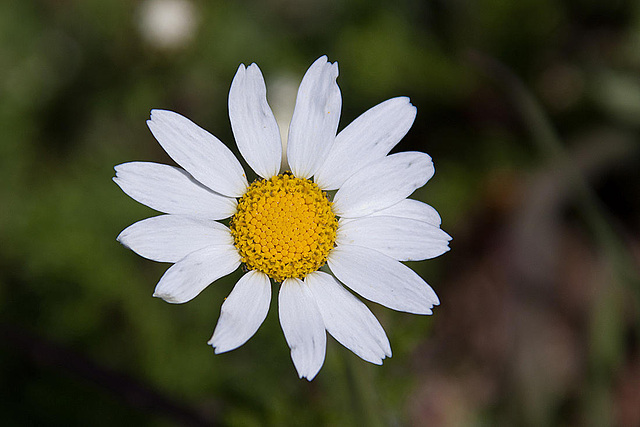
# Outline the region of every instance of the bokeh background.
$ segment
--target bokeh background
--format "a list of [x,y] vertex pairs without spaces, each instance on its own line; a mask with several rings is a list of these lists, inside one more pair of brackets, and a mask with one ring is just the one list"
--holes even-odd
[[[353,0],[192,1],[188,0],[44,0],[0,2],[0,412],[3,425],[232,425],[627,426],[640,426],[640,282],[637,277],[640,247],[640,3],[628,0]],[[422,150],[434,158],[437,175],[413,196],[436,206],[443,218],[443,228],[453,236],[452,251],[439,258],[410,264],[434,287],[442,302],[433,316],[407,315],[370,304],[389,335],[394,354],[381,368],[365,363],[329,338],[325,365],[313,383],[298,379],[279,325],[275,303],[259,332],[239,350],[216,356],[207,344],[223,302],[240,273],[219,281],[186,305],[171,305],[150,296],[166,266],[140,258],[114,241],[121,229],[155,213],[125,196],[111,180],[115,164],[138,159],[172,164],[144,124],[152,107],[178,111],[234,146],[227,113],[228,88],[239,63],[258,62],[266,78],[270,103],[285,127],[302,73],[321,54],[339,63],[343,106],[341,128],[370,107],[393,96],[407,95],[418,108],[417,122],[395,150]]]

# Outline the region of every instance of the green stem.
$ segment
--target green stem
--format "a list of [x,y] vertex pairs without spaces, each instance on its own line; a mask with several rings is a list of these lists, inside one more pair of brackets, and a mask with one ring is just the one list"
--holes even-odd
[[375,427],[383,427],[385,424],[378,398],[371,368],[359,359],[350,354],[346,354],[347,350],[341,348],[341,352],[346,363],[346,374],[352,402],[353,412],[355,419],[354,425],[359,425]]

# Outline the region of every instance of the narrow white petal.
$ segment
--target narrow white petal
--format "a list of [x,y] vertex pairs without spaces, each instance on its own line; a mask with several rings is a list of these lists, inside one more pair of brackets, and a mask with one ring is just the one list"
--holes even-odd
[[439,303],[438,298],[432,288],[418,275],[408,267],[396,260],[372,249],[356,246],[342,245],[335,248],[329,253],[328,262],[329,267],[335,276],[344,284],[365,298],[395,310],[418,314],[432,314],[431,308]]
[[310,274],[305,278],[305,282],[311,290],[321,313],[327,331],[340,343],[363,359],[375,364],[381,364],[383,359],[391,356],[391,350],[389,342],[384,330],[376,318],[366,305],[348,291],[331,275],[321,272],[315,272]]
[[449,250],[448,243],[452,238],[437,226],[419,220],[387,216],[371,216],[354,219],[341,224],[337,230],[336,245],[355,245],[374,249],[399,261],[414,261],[434,258]]
[[137,222],[123,230],[116,239],[121,243],[141,256],[159,262],[177,262],[189,254],[207,246],[224,244],[233,245],[233,238],[228,228],[224,225],[213,220],[177,215],[160,215]]
[[267,102],[265,82],[259,67],[255,63],[246,68],[241,64],[233,80],[229,94],[229,114],[232,128],[239,151],[252,169],[261,177],[267,179],[278,174],[282,155],[282,147],[279,129],[274,115]]
[[335,194],[333,208],[336,215],[349,218],[365,216],[377,211],[391,206],[406,198],[418,188],[423,186],[434,174],[433,162],[427,154],[419,152],[402,152],[382,158],[371,163],[351,176]]
[[387,155],[390,151],[406,134],[414,122],[417,109],[412,105],[407,97],[398,97],[383,102],[370,109],[361,115],[339,133],[332,148],[327,157],[315,175],[314,180],[323,190],[332,190],[340,188],[349,177],[366,165]]
[[169,303],[186,303],[195,297],[210,284],[216,280],[233,272],[240,264],[240,257],[233,245],[216,245],[207,247],[191,253],[168,269],[162,277],[157,285],[153,296],[161,298]]
[[429,205],[420,201],[412,199],[405,199],[387,208],[375,212],[369,215],[372,216],[388,216],[413,219],[425,222],[437,226],[441,226],[441,218],[436,209]]
[[266,318],[269,308],[271,297],[271,287],[269,279],[265,274],[255,271],[248,271],[237,283],[222,305],[220,316],[212,337],[207,344],[214,346],[216,354],[226,352],[238,348],[252,337]]
[[248,184],[242,166],[231,151],[217,138],[188,119],[174,112],[165,110],[152,110],[150,119],[147,124],[156,139],[173,160],[181,166],[202,184],[215,191],[229,197],[239,197],[243,195]]
[[278,299],[280,323],[287,342],[291,350],[292,359],[300,378],[306,378],[310,381],[316,376],[324,362],[326,350],[326,335],[323,320],[311,291],[300,279],[286,279],[281,286]]
[[338,68],[337,63],[329,63],[326,56],[322,56],[312,64],[304,76],[298,91],[294,111],[289,130],[287,150],[288,162],[294,175],[299,178],[308,178],[314,175],[318,168],[324,161],[335,140],[342,104],[340,91],[336,81],[338,74]]
[[184,170],[173,166],[148,162],[131,162],[115,166],[116,176],[112,179],[125,193],[138,202],[163,213],[187,215],[207,218],[215,220],[227,218],[235,213],[237,205],[236,199],[224,196],[209,189],[198,182]]

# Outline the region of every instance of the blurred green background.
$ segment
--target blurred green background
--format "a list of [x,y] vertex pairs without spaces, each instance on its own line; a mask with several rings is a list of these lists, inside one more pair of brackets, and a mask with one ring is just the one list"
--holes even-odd
[[[618,0],[393,0],[141,1],[43,0],[0,2],[0,412],[3,425],[223,425],[608,426],[640,426],[640,348],[638,259],[640,254],[640,2]],[[442,302],[433,316],[413,316],[369,304],[387,331],[395,354],[380,367],[369,365],[329,338],[326,363],[315,381],[298,380],[273,304],[266,322],[249,342],[234,352],[216,356],[208,345],[222,302],[241,273],[216,282],[189,304],[171,305],[150,296],[166,265],[146,261],[114,241],[121,229],[155,213],[130,199],[111,181],[115,164],[136,160],[172,163],[144,125],[152,107],[179,111],[233,147],[227,112],[227,92],[239,63],[257,62],[265,75],[270,102],[283,122],[290,115],[297,87],[306,68],[323,53],[339,63],[343,106],[341,128],[370,107],[393,96],[408,95],[419,110],[415,125],[396,150],[422,150],[433,156],[437,173],[414,197],[436,206],[443,218],[443,228],[453,236],[452,251],[437,259],[411,264],[435,289]]]

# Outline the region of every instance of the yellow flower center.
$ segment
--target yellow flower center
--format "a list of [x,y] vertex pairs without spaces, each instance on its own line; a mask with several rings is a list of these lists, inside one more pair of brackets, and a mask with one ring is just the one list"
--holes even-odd
[[234,242],[243,262],[249,270],[261,271],[276,281],[282,281],[288,278],[302,278],[321,267],[326,261],[328,253],[334,246],[336,236],[337,220],[331,209],[331,203],[317,185],[310,180],[297,178],[287,172],[273,177],[268,180],[258,180],[251,184],[244,195],[240,198],[237,211],[231,220],[230,227]]

